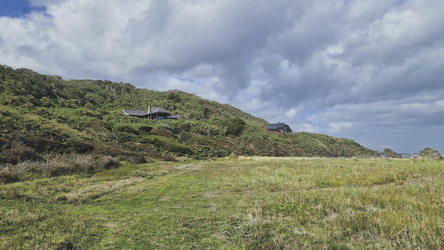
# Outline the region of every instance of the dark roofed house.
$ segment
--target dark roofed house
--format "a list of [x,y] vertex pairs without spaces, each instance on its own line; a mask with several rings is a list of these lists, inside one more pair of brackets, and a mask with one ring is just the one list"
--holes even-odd
[[148,112],[147,111],[139,110],[122,110],[124,114],[131,116],[141,117],[142,118],[146,118],[148,116]]
[[148,107],[148,119],[153,119],[162,120],[166,118],[171,115],[171,113],[162,108],[156,107],[150,108],[152,107]]
[[152,107],[152,108],[149,106],[147,111],[139,110],[122,110],[124,114],[131,116],[134,116],[142,118],[155,119],[159,120],[168,119],[179,119],[179,116],[175,115],[173,115],[169,112],[162,108],[156,107]]
[[270,124],[266,126],[262,127],[265,129],[269,131],[277,131],[281,133],[284,133],[293,132],[289,126],[287,124],[283,123],[273,123],[275,124]]

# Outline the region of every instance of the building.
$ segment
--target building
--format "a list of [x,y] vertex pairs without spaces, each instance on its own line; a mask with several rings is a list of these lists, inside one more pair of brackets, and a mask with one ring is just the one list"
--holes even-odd
[[135,116],[141,118],[155,119],[159,120],[170,119],[179,119],[181,118],[177,115],[173,115],[169,112],[162,108],[156,107],[151,107],[149,106],[147,111],[139,110],[122,110],[123,113],[130,116]]
[[273,123],[275,124],[270,124],[266,126],[263,126],[264,129],[268,131],[277,131],[281,133],[284,133],[293,132],[289,126],[287,124],[283,123]]

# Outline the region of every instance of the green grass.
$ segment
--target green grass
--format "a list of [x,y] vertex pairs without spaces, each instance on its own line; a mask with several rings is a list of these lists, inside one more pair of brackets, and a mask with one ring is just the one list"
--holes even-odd
[[361,159],[285,158],[233,157],[217,161],[165,162],[134,165],[126,164],[121,167],[92,174],[83,174],[45,178],[40,177],[0,186],[0,249],[29,248],[187,248],[222,248],[271,249],[288,248],[292,249],[353,248],[408,248],[443,249],[444,243],[444,161]]

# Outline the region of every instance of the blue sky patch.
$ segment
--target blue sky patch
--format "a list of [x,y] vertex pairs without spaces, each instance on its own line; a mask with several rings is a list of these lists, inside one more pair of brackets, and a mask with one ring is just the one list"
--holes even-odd
[[33,11],[44,11],[46,8],[42,6],[33,6],[31,5],[29,0],[0,0],[0,16],[5,16],[15,18],[21,17]]

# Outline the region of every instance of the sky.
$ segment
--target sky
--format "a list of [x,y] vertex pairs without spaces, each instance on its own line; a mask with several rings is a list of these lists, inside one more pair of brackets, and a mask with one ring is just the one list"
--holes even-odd
[[97,79],[131,83],[136,87],[157,90],[177,89],[198,95],[203,98],[229,104],[271,122],[285,122],[296,132],[305,131],[352,139],[365,147],[380,151],[387,147],[399,153],[416,153],[428,146],[444,153],[444,0],[345,0],[341,1],[309,0],[130,0],[0,0],[0,63],[15,68],[28,68],[43,74],[58,75],[66,79]]

